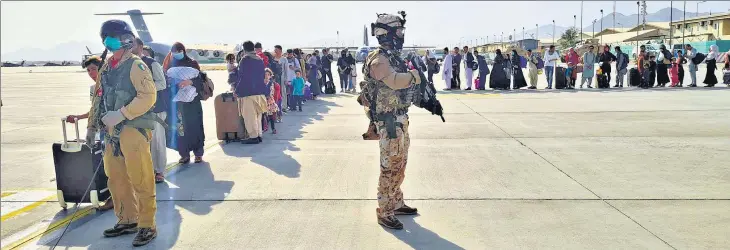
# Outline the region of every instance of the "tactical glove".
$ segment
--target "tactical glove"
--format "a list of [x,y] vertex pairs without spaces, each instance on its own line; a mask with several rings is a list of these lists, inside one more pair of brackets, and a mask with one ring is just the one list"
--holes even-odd
[[414,84],[420,84],[421,82],[420,72],[417,70],[414,69],[409,71],[413,77],[414,79]]
[[126,119],[122,113],[118,110],[116,111],[110,111],[105,115],[101,118],[102,121],[106,126],[111,128],[114,127],[125,120]]

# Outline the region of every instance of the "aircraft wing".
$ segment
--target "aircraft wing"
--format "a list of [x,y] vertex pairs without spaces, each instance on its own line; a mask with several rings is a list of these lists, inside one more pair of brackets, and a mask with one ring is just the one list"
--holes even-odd
[[298,47],[298,48],[306,50],[320,50],[324,48],[329,48],[327,49],[333,50],[354,49],[352,50],[359,48],[357,47],[352,47],[348,46],[344,47],[340,46],[319,46],[317,47]]
[[435,46],[404,46],[403,49],[429,49],[436,48]]

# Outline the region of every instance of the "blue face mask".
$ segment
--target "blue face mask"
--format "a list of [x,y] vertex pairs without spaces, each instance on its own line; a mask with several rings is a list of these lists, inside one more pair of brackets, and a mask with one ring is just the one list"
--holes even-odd
[[182,53],[172,53],[173,58],[176,60],[180,60],[184,58],[184,54]]
[[103,42],[106,48],[111,51],[113,52],[118,51],[121,47],[121,41],[117,38],[107,36],[104,40]]

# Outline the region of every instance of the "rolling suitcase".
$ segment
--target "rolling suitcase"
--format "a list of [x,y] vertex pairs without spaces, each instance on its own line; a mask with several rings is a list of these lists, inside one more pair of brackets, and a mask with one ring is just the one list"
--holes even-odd
[[[105,173],[103,165],[103,153],[101,142],[96,142],[91,149],[79,139],[79,135],[78,122],[75,123],[76,140],[70,142],[67,138],[66,127],[66,120],[62,117],[63,134],[64,140],[60,143],[53,143],[52,149],[56,179],[58,203],[64,209],[68,208],[66,202],[81,203],[92,203],[93,207],[98,208],[100,200],[106,200],[110,195],[107,186],[107,182],[108,178]],[[89,192],[85,193],[88,188]]]
[[239,113],[239,110],[237,100],[231,92],[219,94],[214,100],[214,105],[216,117],[216,130],[217,138],[226,142],[234,141],[246,138],[245,126],[243,124],[243,120]]
[[631,86],[639,86],[641,81],[641,77],[637,68],[632,68],[629,70],[629,74],[628,85]]
[[333,82],[331,81],[329,81],[325,83],[325,94],[335,94],[336,92],[335,86]]
[[601,74],[596,76],[597,78],[597,87],[600,88],[610,88],[610,83],[609,85],[608,79],[606,75]]
[[728,84],[730,85],[730,69],[727,69],[723,70],[723,83]]
[[565,68],[561,67],[556,67],[554,77],[555,75],[555,88],[558,89],[564,89],[567,87],[567,83],[565,75]]

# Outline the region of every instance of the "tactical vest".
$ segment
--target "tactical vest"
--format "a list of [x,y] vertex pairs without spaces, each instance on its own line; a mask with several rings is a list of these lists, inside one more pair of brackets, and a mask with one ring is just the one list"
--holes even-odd
[[370,74],[370,65],[374,59],[381,54],[388,58],[390,66],[394,68],[397,73],[404,73],[408,72],[407,66],[403,60],[395,54],[387,52],[387,50],[380,48],[369,53],[363,71],[365,79],[372,89],[372,99],[371,103],[374,103],[376,115],[386,114],[399,115],[406,114],[412,102],[413,94],[413,88],[409,88],[394,90],[387,86],[384,82],[374,78]]
[[[101,114],[111,111],[119,110],[130,103],[138,94],[131,81],[130,75],[132,67],[138,62],[138,59],[130,58],[116,68],[112,68],[109,64],[109,68],[101,74],[102,79],[101,80],[104,106],[105,110],[104,109]],[[132,127],[144,129],[154,129],[154,124],[156,120],[153,113],[149,110],[144,114],[134,119],[124,121],[124,124]]]

